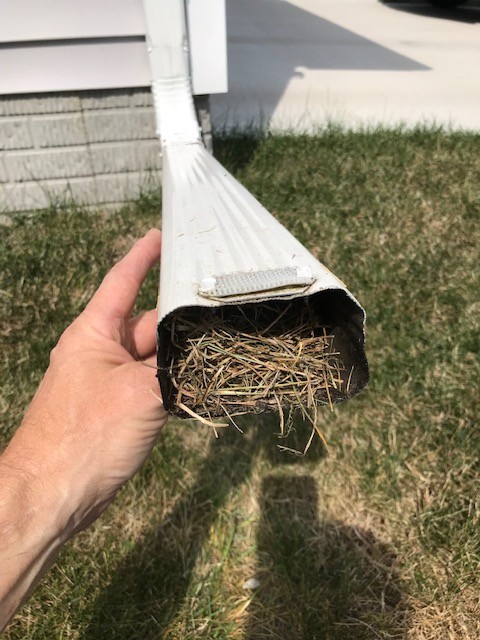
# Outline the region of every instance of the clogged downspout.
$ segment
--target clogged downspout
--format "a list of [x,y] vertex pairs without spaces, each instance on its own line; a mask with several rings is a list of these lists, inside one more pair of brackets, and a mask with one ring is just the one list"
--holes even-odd
[[148,29],[147,41],[153,79],[152,90],[163,159],[163,210],[162,217],[163,241],[158,312],[158,355],[159,377],[166,408],[171,409],[175,401],[164,360],[169,335],[164,328],[172,314],[184,308],[207,308],[283,299],[306,298],[326,316],[336,336],[335,349],[339,351],[350,375],[348,397],[357,394],[368,382],[368,368],[364,347],[365,311],[348,289],[271,215],[203,146],[194,108],[189,69],[188,42],[184,0],[144,0]]

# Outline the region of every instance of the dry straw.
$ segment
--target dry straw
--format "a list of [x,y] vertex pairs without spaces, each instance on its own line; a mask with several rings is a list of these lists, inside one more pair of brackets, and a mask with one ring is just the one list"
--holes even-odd
[[214,428],[227,425],[211,422],[216,418],[226,418],[236,426],[233,417],[244,414],[279,410],[281,435],[285,436],[289,429],[293,411],[298,410],[313,424],[307,448],[316,432],[323,438],[317,424],[317,410],[320,405],[329,405],[332,409],[334,400],[347,396],[350,378],[334,346],[334,337],[330,327],[326,326],[321,317],[303,298],[287,302],[279,301],[237,306],[231,305],[213,309],[197,308],[181,309],[173,314],[166,328],[170,339],[166,359],[166,367],[173,393],[172,412],[183,417],[193,417]]

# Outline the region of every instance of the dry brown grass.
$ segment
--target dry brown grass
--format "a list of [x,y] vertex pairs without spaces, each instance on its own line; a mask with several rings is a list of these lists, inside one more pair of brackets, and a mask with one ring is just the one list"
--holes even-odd
[[343,365],[340,353],[334,350],[334,338],[331,329],[303,298],[287,302],[274,300],[259,304],[225,306],[216,309],[200,308],[181,310],[173,314],[164,330],[169,339],[169,349],[166,356],[166,368],[173,390],[172,412],[182,417],[196,417],[202,422],[215,428],[229,423],[213,424],[213,418],[226,418],[239,429],[234,417],[247,414],[279,411],[280,437],[286,437],[292,428],[294,411],[298,409],[313,427],[312,434],[320,431],[318,425],[318,409],[327,403],[333,411],[333,402],[348,397],[350,376]]
[[[318,257],[346,281],[367,309],[367,349],[372,375],[369,387],[356,399],[320,412],[321,428],[329,444],[329,456],[317,438],[304,458],[277,451],[278,416],[262,414],[237,418],[244,435],[231,428],[221,430],[216,440],[209,427],[184,420],[170,421],[150,459],[98,523],[72,542],[4,636],[8,640],[159,640],[251,640],[261,638],[288,640],[467,640],[479,639],[480,513],[478,505],[480,395],[475,381],[480,380],[478,227],[480,170],[479,136],[430,132],[355,134],[328,132],[318,138],[268,138],[256,146],[251,141],[217,142],[217,152],[228,158],[244,183],[310,248],[318,247]],[[1,390],[0,415],[4,442],[17,425],[45,366],[56,338],[86,300],[83,293],[98,283],[118,253],[112,246],[119,236],[142,233],[158,220],[159,204],[154,202],[122,214],[99,219],[76,211],[45,212],[0,233]],[[140,308],[149,308],[156,297],[157,277],[154,273],[141,296]],[[297,449],[306,425],[294,423],[291,446]],[[241,588],[246,579],[258,575],[262,585],[252,593]]]

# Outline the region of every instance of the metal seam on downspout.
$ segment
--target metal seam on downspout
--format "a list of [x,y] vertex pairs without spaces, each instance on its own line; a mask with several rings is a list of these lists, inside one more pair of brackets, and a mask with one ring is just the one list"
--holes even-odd
[[152,89],[155,113],[158,126],[157,132],[163,149],[176,144],[180,145],[202,143],[194,107],[190,76],[189,49],[184,0],[144,0],[144,6],[148,31],[146,38],[152,74]]
[[156,117],[158,124],[158,133],[163,150],[172,145],[201,144],[200,130],[196,118],[189,79],[177,78],[169,80],[157,79],[152,82],[152,90]]

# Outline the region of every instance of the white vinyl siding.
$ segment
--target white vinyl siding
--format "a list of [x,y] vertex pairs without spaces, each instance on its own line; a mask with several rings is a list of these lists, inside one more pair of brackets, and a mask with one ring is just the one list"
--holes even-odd
[[[29,93],[105,89],[149,86],[150,73],[145,41],[146,28],[142,0],[0,0],[0,94],[24,94]],[[227,90],[226,53],[225,0],[188,0],[187,7],[191,39],[192,81],[195,94],[223,93]]]

